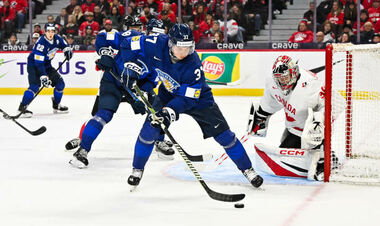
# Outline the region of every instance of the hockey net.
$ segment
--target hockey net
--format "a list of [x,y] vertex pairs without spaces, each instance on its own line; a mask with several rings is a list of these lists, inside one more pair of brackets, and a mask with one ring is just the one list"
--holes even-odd
[[326,88],[325,143],[325,181],[332,181],[374,185],[380,185],[380,44],[374,45],[337,45],[329,45],[326,51]]

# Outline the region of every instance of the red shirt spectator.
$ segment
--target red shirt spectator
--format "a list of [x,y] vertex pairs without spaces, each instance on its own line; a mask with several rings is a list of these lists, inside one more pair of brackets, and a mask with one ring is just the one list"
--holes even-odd
[[16,12],[15,8],[11,7],[10,2],[7,0],[6,0],[2,3],[5,4],[1,7],[0,8],[0,15],[1,19],[2,27],[4,26],[4,22],[8,21],[12,21],[14,20],[16,16]]
[[80,25],[79,30],[79,35],[81,36],[85,36],[85,30],[87,26],[91,26],[92,30],[94,35],[97,35],[99,31],[99,23],[93,20],[94,17],[92,12],[87,12],[86,15],[86,21],[85,21]]
[[16,12],[20,12],[20,11],[24,14],[26,14],[28,8],[27,1],[28,0],[11,0],[10,2],[11,6],[13,6],[15,8]]
[[337,1],[336,0],[333,4],[331,11],[328,15],[327,20],[329,20],[332,24],[339,25],[343,25],[344,23],[344,14]]
[[86,0],[86,3],[83,3],[81,6],[81,8],[83,13],[88,12],[86,11],[92,12],[94,11],[95,3],[91,1],[93,0]]
[[380,21],[379,19],[375,25],[374,30],[375,28],[375,33],[380,33]]
[[299,24],[299,28],[297,32],[294,32],[290,38],[289,38],[288,42],[293,43],[308,43],[313,42],[313,32],[309,30],[307,30],[307,22],[305,21],[301,21]]
[[370,21],[372,21],[372,23],[376,23],[379,19],[380,21],[380,0],[374,0],[373,5],[374,6],[368,9],[368,13]]
[[[171,9],[170,4],[166,3],[164,3],[164,5],[163,10],[166,11],[167,11],[168,18],[174,23],[175,23],[175,20],[176,16],[172,10]],[[158,17],[158,19],[161,19],[161,13]]]
[[[360,31],[362,32],[364,30],[364,26],[365,22],[369,21],[369,16],[367,10],[361,10],[360,17]],[[353,28],[354,35],[355,34],[357,34],[357,23],[355,20],[355,22],[352,28]]]
[[[119,0],[113,0],[111,4],[111,8],[114,6],[116,6],[118,9],[121,16],[123,16],[125,12],[125,8],[123,4],[121,4]],[[129,3],[132,4],[132,3],[135,4],[132,2]]]
[[373,0],[363,0],[362,4],[365,10],[366,8],[368,10],[372,5]]

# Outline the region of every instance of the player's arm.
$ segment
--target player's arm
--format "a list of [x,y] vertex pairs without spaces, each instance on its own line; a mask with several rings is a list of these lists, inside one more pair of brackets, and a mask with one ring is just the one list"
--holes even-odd
[[95,48],[97,53],[100,57],[100,59],[96,61],[96,63],[97,67],[101,70],[111,70],[115,62],[114,59],[115,51],[109,44],[106,38],[107,34],[108,33],[104,32],[97,35],[95,43]]
[[59,35],[57,35],[59,42],[59,48],[64,51],[63,52],[65,56],[66,60],[68,60],[68,61],[72,58],[73,54],[72,50],[71,48],[65,40],[66,39],[64,39]]

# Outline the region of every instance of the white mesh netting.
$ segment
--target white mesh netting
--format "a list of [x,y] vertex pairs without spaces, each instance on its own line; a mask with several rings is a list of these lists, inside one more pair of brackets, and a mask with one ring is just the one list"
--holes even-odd
[[[332,74],[332,91],[341,95],[332,95],[332,115],[337,119],[332,119],[331,151],[339,158],[339,164],[338,168],[331,171],[330,181],[336,181],[369,184],[380,184],[380,45],[368,45],[344,46],[334,45],[333,58],[333,62],[338,62],[333,65]],[[332,166],[335,164],[331,162]]]

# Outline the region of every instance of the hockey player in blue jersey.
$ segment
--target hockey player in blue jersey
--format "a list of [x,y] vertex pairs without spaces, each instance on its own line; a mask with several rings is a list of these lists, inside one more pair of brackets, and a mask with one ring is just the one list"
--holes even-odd
[[[180,114],[186,114],[192,117],[199,125],[203,133],[204,138],[212,137],[224,148],[226,152],[239,169],[254,187],[259,187],[263,182],[262,177],[256,173],[252,166],[251,162],[243,146],[230,129],[218,106],[215,102],[210,87],[206,84],[201,62],[198,55],[194,49],[195,46],[192,32],[188,25],[184,24],[176,24],[170,30],[168,36],[161,35],[157,36],[140,36],[124,40],[121,44],[121,54],[124,62],[135,62],[139,60],[143,61],[151,72],[156,74],[157,77],[161,82],[158,93],[153,105],[157,112],[156,116],[167,128],[172,123],[179,119]],[[154,117],[148,116],[140,132],[135,145],[132,173],[128,179],[128,183],[132,186],[137,186],[141,179],[144,171],[145,165],[151,154],[153,147],[153,143],[162,133],[159,122],[155,121]]]
[[53,107],[54,113],[67,113],[69,108],[60,104],[65,86],[64,81],[59,73],[52,67],[51,62],[58,50],[63,50],[65,56],[67,60],[71,59],[73,54],[71,49],[64,39],[55,33],[55,28],[54,24],[48,24],[45,25],[45,34],[37,40],[31,53],[29,54],[27,62],[27,68],[29,85],[28,89],[24,93],[23,97],[18,110],[21,117],[32,117],[33,113],[26,108],[32,100],[36,92],[39,90],[40,86],[48,87],[50,86],[54,87],[54,97],[52,97]]

